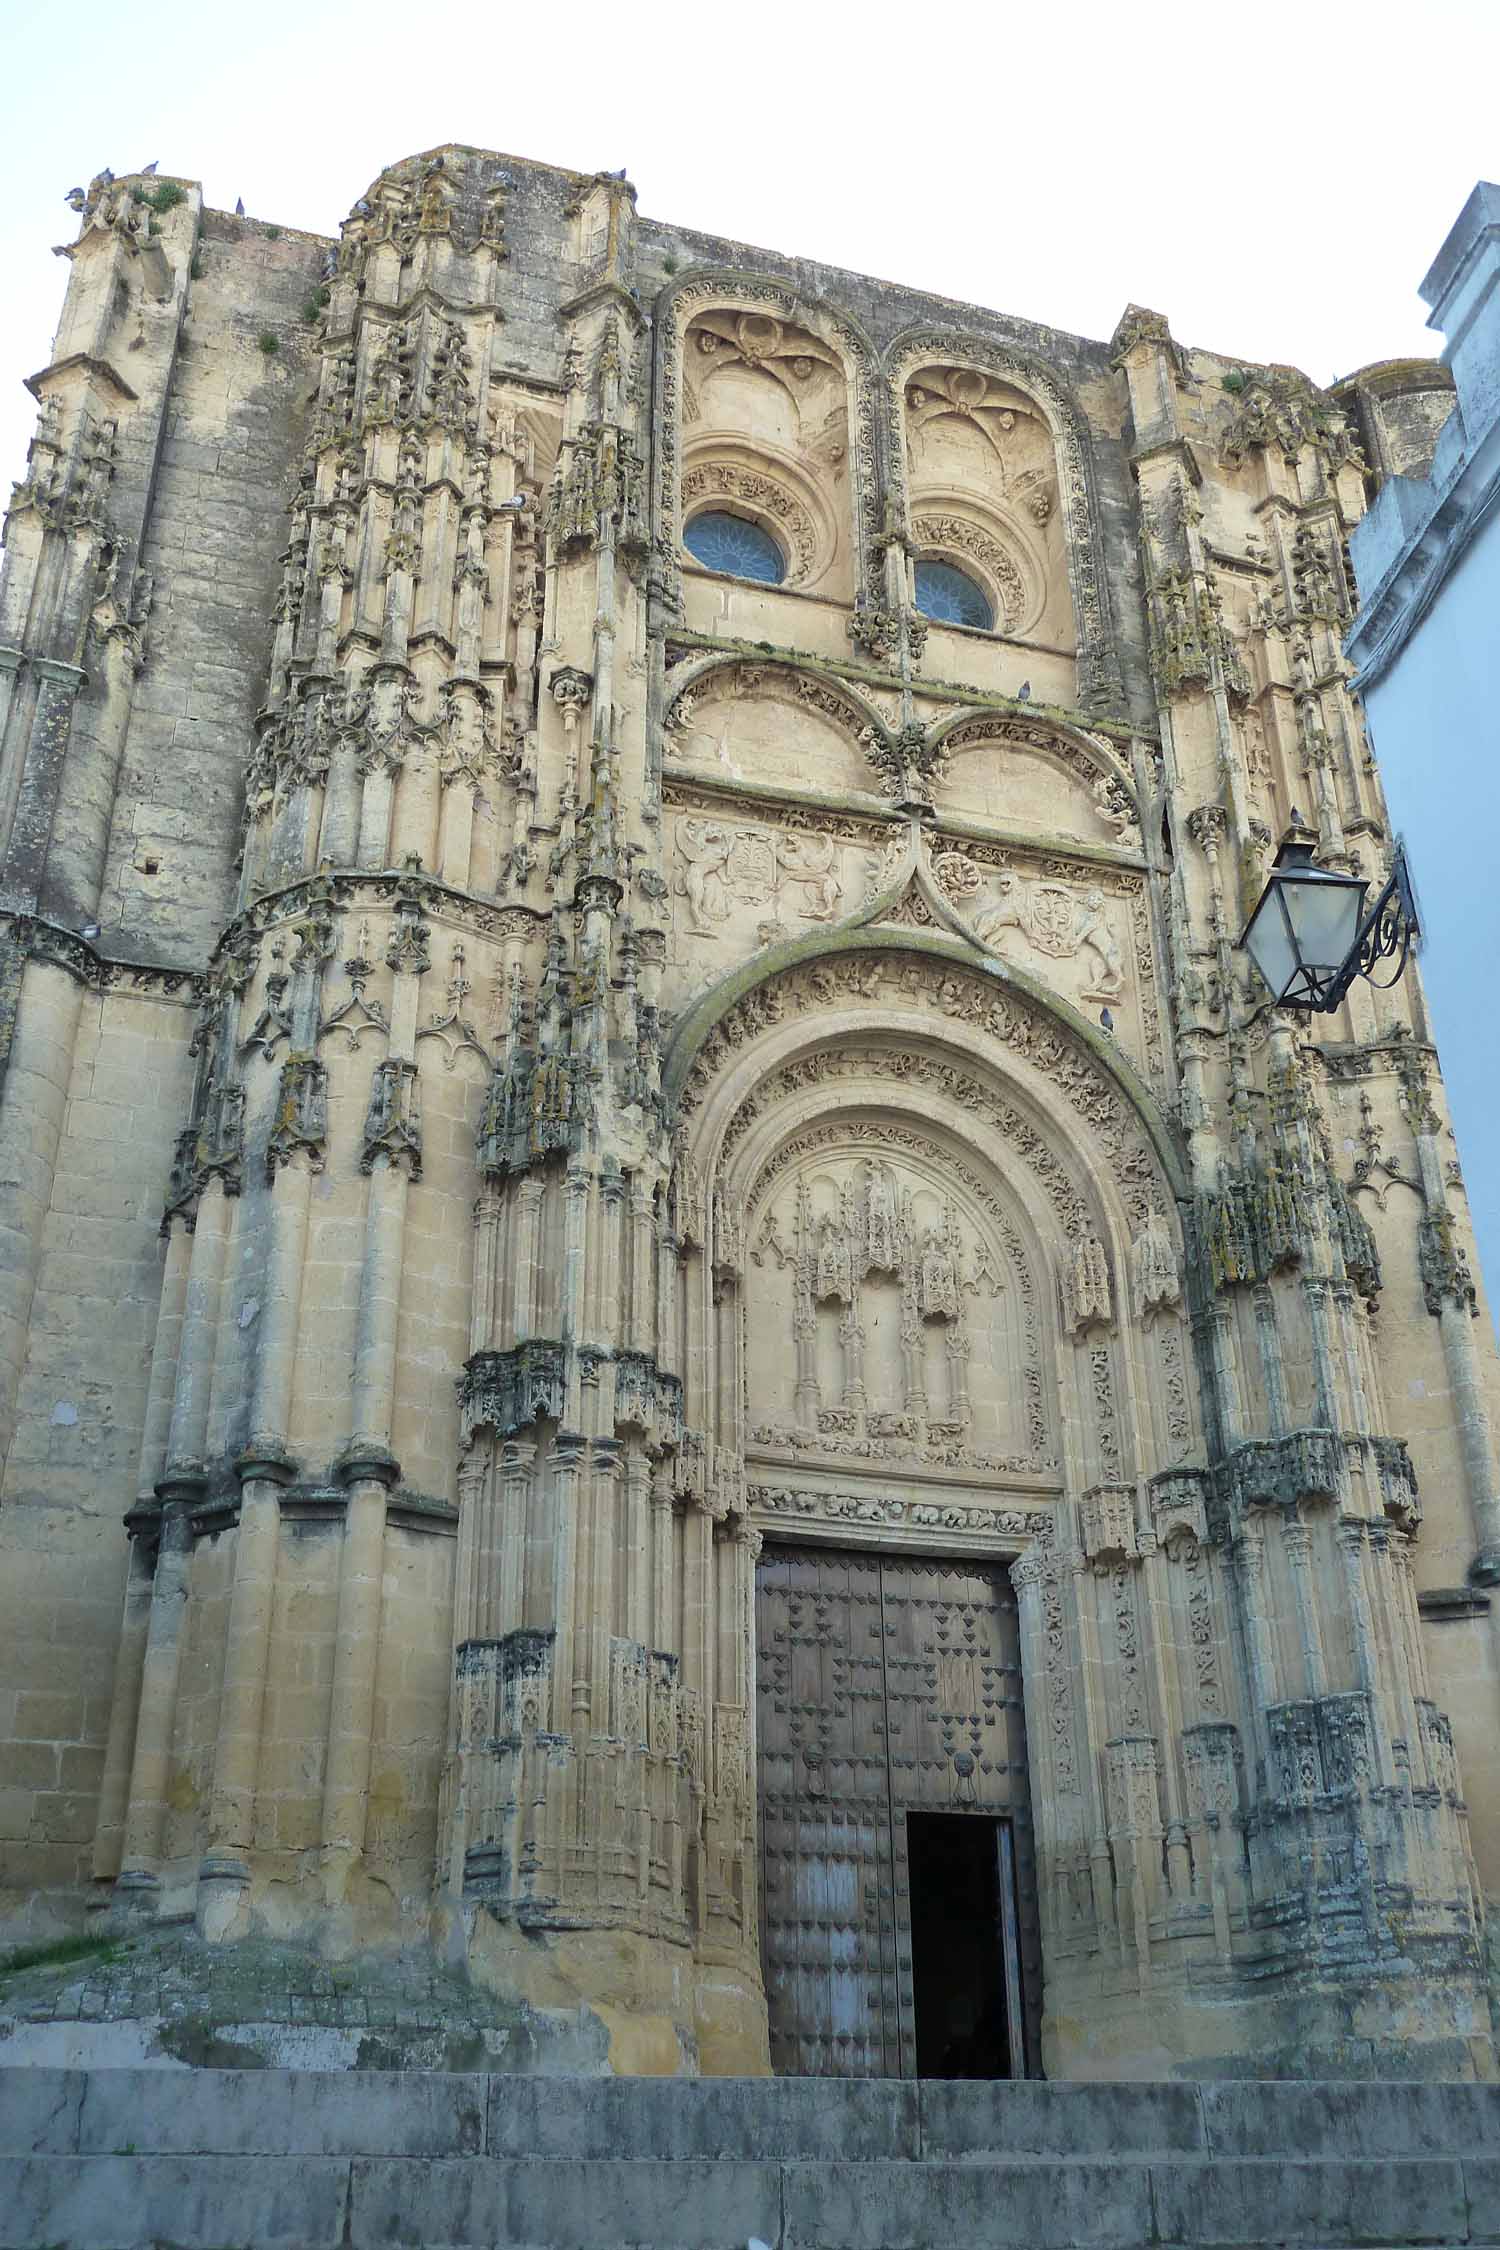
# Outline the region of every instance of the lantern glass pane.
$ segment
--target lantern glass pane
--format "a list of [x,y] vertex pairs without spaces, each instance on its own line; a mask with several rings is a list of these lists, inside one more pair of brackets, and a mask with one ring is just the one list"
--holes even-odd
[[1366,884],[1302,877],[1281,884],[1301,963],[1330,975],[1339,968],[1354,945]]
[[1281,998],[1298,967],[1290,931],[1281,910],[1277,889],[1274,885],[1267,892],[1245,935],[1244,944],[1258,970],[1275,997]]
[[1363,910],[1366,883],[1300,867],[1274,873],[1243,940],[1246,949],[1277,1000],[1290,994],[1292,1004],[1318,1005],[1304,972],[1311,971],[1314,986],[1324,985],[1338,973],[1353,947]]

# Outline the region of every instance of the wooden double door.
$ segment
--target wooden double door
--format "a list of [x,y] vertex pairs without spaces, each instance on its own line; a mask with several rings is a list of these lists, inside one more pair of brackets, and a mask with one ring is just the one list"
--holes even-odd
[[773,2067],[778,2073],[844,2076],[1020,2076],[1037,2072],[1040,1966],[1017,1613],[1004,1566],[769,1543],[757,1571],[757,1677],[762,1936]]

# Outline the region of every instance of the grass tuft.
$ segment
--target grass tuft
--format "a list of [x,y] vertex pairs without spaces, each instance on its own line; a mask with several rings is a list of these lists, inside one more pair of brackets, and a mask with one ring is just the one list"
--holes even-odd
[[0,1977],[6,1977],[29,1969],[62,1967],[79,1960],[115,1961],[123,1956],[118,1938],[77,1934],[43,1944],[15,1949],[0,1956]]

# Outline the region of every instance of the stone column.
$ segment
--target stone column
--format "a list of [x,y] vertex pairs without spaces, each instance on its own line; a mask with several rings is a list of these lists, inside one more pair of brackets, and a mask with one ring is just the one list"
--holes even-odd
[[341,1555],[337,1628],[322,1811],[324,1898],[330,1907],[342,1904],[364,1847],[381,1614],[387,1490],[399,1479],[399,1465],[389,1448],[398,1338],[400,1276],[408,1182],[404,1160],[380,1149],[372,1160],[353,1379],[353,1437],[338,1467],[348,1493]]
[[216,1351],[221,1291],[231,1215],[224,1182],[215,1176],[205,1184],[197,1210],[183,1301],[182,1324],[165,1450],[165,1476],[174,1481],[195,1480],[201,1490]]
[[294,1473],[287,1448],[313,1158],[308,1147],[299,1142],[274,1161],[266,1300],[252,1397],[250,1442],[236,1466],[242,1485],[209,1811],[207,1847],[200,1870],[199,1924],[203,1934],[213,1940],[233,1934],[247,1886],[279,1540],[279,1491]]
[[47,963],[31,960],[22,967],[14,1036],[0,1092],[0,1178],[7,1186],[0,1204],[0,1470],[8,1453],[40,1259],[42,1231],[48,1210],[71,1078],[73,1048],[82,996],[81,987],[68,973]]
[[128,1901],[133,1897],[152,1905],[159,1890],[159,1874],[192,1551],[191,1509],[200,1488],[191,1482],[185,1486],[164,1485],[159,1548],[150,1601],[133,1761],[130,1772],[123,1847],[116,1890]]
[[1474,1291],[1453,1236],[1453,1220],[1444,1183],[1439,1136],[1442,1124],[1425,1077],[1415,1061],[1403,1072],[1404,1104],[1413,1131],[1425,1206],[1419,1239],[1423,1287],[1429,1311],[1435,1314],[1453,1398],[1476,1543],[1469,1575],[1479,1585],[1500,1584],[1500,1490],[1497,1485],[1493,1429],[1471,1328],[1475,1312]]
[[340,1566],[337,1633],[322,1804],[322,1875],[325,1904],[335,1908],[345,1903],[351,1877],[362,1858],[365,1840],[373,1716],[381,1618],[387,1487],[396,1474],[394,1462],[379,1463],[372,1473],[359,1473],[370,1465],[349,1459],[344,1466],[348,1487]]
[[1480,1585],[1500,1584],[1500,1493],[1496,1481],[1493,1431],[1471,1327],[1472,1314],[1468,1307],[1445,1297],[1438,1313],[1440,1337],[1451,1388],[1475,1531],[1476,1553],[1470,1568],[1470,1577]]
[[146,1525],[137,1517],[130,1522],[131,1538],[121,1626],[111,1687],[110,1723],[95,1832],[92,1872],[96,1881],[114,1879],[120,1872],[124,1828],[153,1594],[153,1572],[147,1553]]
[[[153,1595],[154,1571],[148,1556],[150,1521],[145,1498],[126,1520],[131,1542],[120,1637],[112,1682],[110,1724],[96,1825],[93,1871],[97,1880],[119,1875]],[[164,1476],[193,1238],[180,1210],[167,1219],[167,1245],[143,1431],[139,1488],[144,1496],[153,1493]]]
[[144,1494],[152,1491],[165,1470],[195,1233],[179,1211],[166,1219],[167,1241],[155,1341],[152,1354],[142,1442],[139,1490]]

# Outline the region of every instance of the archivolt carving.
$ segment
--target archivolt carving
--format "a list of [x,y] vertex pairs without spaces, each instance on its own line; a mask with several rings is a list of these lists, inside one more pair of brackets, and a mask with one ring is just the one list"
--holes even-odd
[[921,546],[932,553],[961,555],[978,565],[996,602],[996,629],[1011,636],[1021,631],[1035,604],[1035,597],[1014,557],[999,539],[965,516],[945,511],[941,514],[925,513],[914,518],[913,534]]
[[868,736],[886,732],[879,714],[852,690],[827,675],[786,664],[714,655],[679,667],[668,679],[664,725],[669,734],[684,732],[691,723],[697,702],[726,695],[748,699],[763,694],[776,694],[822,714],[866,749]]
[[1133,790],[1112,758],[1091,734],[1081,740],[1046,724],[973,713],[941,721],[931,734],[945,761],[961,750],[998,745],[1034,750],[1064,766],[1094,797],[1102,824],[1124,844],[1132,840],[1128,832],[1139,825],[1139,814]]
[[1052,1204],[1062,1232],[1071,1240],[1087,1235],[1093,1223],[1089,1204],[1076,1178],[1039,1131],[969,1072],[939,1057],[892,1047],[863,1047],[842,1044],[799,1057],[771,1073],[739,1107],[725,1132],[720,1157],[727,1158],[753,1122],[805,1088],[861,1078],[885,1079],[938,1094],[947,1103],[979,1119],[1011,1145],[1039,1181]]
[[[991,1039],[1041,1072],[1077,1113],[1121,1193],[1133,1225],[1144,1229],[1153,1213],[1165,1219],[1169,1206],[1165,1182],[1136,1110],[1056,1015],[1014,989],[941,957],[875,948],[834,952],[806,966],[790,967],[751,989],[717,1020],[695,1056],[678,1099],[684,1117],[697,1111],[714,1080],[748,1041],[781,1022],[838,1008],[868,1007],[887,1020],[892,1006],[913,1005],[984,1030]],[[857,1067],[916,1084],[938,1086],[958,1107],[979,1115],[1012,1139],[1047,1188],[1070,1240],[1088,1227],[1086,1202],[1057,1156],[1028,1123],[958,1062],[905,1049],[873,1047],[859,1052]],[[803,1084],[841,1074],[855,1058],[848,1045],[799,1057],[756,1087],[731,1122],[723,1143],[726,1152],[765,1104]]]
[[1104,566],[1084,426],[1066,391],[1052,373],[1013,347],[982,339],[928,331],[899,336],[887,352],[886,480],[900,515],[908,515],[906,451],[904,431],[905,391],[910,375],[927,362],[937,362],[992,375],[1016,386],[1037,403],[1052,433],[1057,457],[1069,578],[1078,635],[1078,696],[1084,709],[1107,710],[1120,705],[1122,682],[1108,606]]
[[685,519],[693,502],[704,498],[738,501],[754,515],[766,518],[778,528],[791,552],[784,583],[789,586],[803,585],[818,573],[822,543],[812,511],[781,481],[763,469],[724,459],[696,463],[684,474],[682,492]]

